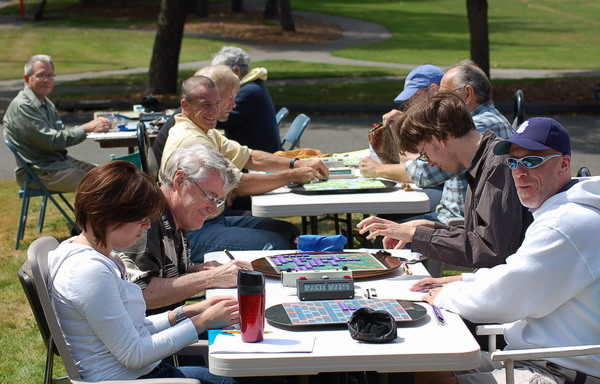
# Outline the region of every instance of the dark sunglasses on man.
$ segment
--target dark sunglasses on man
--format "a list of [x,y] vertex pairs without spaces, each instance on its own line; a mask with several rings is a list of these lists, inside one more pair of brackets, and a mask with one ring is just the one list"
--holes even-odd
[[553,154],[545,157],[541,156],[527,156],[520,158],[507,158],[506,161],[508,165],[511,170],[516,170],[520,162],[525,168],[531,169],[539,167],[547,161],[553,158],[564,156],[561,154]]

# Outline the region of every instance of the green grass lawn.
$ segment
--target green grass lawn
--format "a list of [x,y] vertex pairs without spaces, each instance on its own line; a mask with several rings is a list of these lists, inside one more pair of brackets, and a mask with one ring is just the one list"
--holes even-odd
[[[2,353],[0,360],[0,382],[8,384],[27,383],[38,383],[43,382],[45,358],[45,347],[26,298],[18,281],[17,272],[26,259],[26,248],[36,237],[41,236],[37,232],[37,218],[39,210],[39,199],[33,199],[30,208],[30,213],[28,217],[28,227],[20,250],[16,251],[14,245],[21,203],[17,194],[18,188],[14,180],[0,180],[0,198],[2,202],[0,206],[0,288],[2,295],[0,310],[0,349]],[[52,235],[62,240],[68,236],[69,232],[65,221],[55,207],[49,205],[47,213],[43,235]],[[60,373],[62,363],[57,358],[57,368]]]
[[[150,17],[147,12],[138,16],[120,17],[119,12],[97,16],[77,13],[72,10],[58,11],[69,5],[77,4],[77,0],[60,0],[48,3],[45,21],[40,23],[26,22],[16,29],[0,29],[0,37],[4,43],[0,56],[0,79],[12,79],[21,77],[23,64],[30,55],[43,51],[55,57],[58,74],[140,67],[148,66],[153,45],[156,16]],[[491,67],[512,68],[569,68],[596,69],[600,61],[599,30],[600,3],[580,0],[540,0],[535,2],[519,0],[489,0],[489,10]],[[335,14],[371,21],[385,26],[392,32],[393,38],[381,43],[345,49],[335,52],[337,56],[357,59],[417,64],[426,63],[450,65],[469,56],[469,39],[465,2],[450,0],[394,1],[374,0],[361,0],[333,1],[307,0],[294,3],[294,9]],[[182,49],[180,62],[207,60],[211,53],[218,50],[223,43],[201,39],[185,38]],[[2,12],[18,14],[17,4]],[[300,77],[303,71],[289,71]],[[138,31],[135,27],[143,27],[145,31]]]
[[[600,61],[600,24],[598,20],[600,13],[600,3],[583,0],[539,0],[535,1],[515,0],[488,0],[488,13],[491,67],[508,68],[578,68],[597,69]],[[459,61],[469,56],[469,37],[465,2],[452,0],[393,1],[380,0],[307,0],[294,3],[294,8],[362,19],[383,25],[394,34],[391,40],[376,44],[345,49],[335,52],[336,56],[351,58],[415,64],[427,63],[446,65]]]

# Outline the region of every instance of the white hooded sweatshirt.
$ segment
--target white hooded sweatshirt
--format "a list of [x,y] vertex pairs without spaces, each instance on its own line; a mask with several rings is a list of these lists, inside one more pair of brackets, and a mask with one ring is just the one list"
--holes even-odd
[[[600,177],[584,178],[567,190],[551,197],[533,212],[534,221],[528,229],[523,243],[516,253],[507,258],[506,263],[492,268],[482,268],[472,274],[463,274],[463,281],[448,284],[435,299],[435,304],[476,323],[502,323],[515,322],[504,331],[508,349],[516,350],[530,348],[571,346],[600,344]],[[600,355],[591,356],[551,359],[556,364],[591,375],[600,377]]]

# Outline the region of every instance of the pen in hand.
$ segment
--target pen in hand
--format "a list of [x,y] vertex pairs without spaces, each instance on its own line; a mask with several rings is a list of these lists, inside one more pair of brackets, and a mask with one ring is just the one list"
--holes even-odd
[[224,249],[224,253],[229,257],[229,259],[233,261],[234,260],[235,260],[234,256],[226,249]]

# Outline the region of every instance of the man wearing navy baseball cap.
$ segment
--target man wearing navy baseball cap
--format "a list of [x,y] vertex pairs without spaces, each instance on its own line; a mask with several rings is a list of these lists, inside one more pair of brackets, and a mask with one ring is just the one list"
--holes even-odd
[[[512,137],[497,144],[494,148],[494,155],[509,155],[506,161],[512,172],[521,203],[526,207],[536,210],[544,201],[564,188],[569,186],[578,180],[571,180],[570,168],[571,154],[570,138],[565,128],[556,120],[543,117],[535,117],[522,123]],[[558,166],[563,169],[554,169]]]
[[[600,300],[600,261],[598,254],[597,229],[600,225],[600,177],[571,179],[571,150],[568,132],[557,120],[538,116],[524,122],[510,139],[497,143],[494,148],[495,155],[508,155],[505,160],[510,168],[521,203],[532,211],[534,219],[517,251],[506,259],[506,264],[480,269],[473,273],[448,278],[420,280],[412,289],[416,290],[424,284],[440,283],[443,287],[432,290],[422,298],[428,302],[451,311],[472,322],[481,323],[511,323],[503,332],[509,350],[590,345],[600,345]],[[600,354],[574,357],[562,357],[525,362],[515,362],[514,382],[539,382],[600,384]],[[504,383],[505,370],[501,364],[491,362],[488,354],[482,354],[482,364],[477,371],[447,373],[436,373],[436,381],[446,376],[444,383]],[[423,375],[420,382],[434,382]]]
[[494,152],[497,156],[510,153],[511,144],[515,144],[523,148],[531,150],[539,150],[539,151],[551,149],[566,155],[571,155],[570,138],[565,128],[557,121],[551,118],[540,117],[536,117],[523,122],[518,128],[511,138],[503,141],[495,146]]

